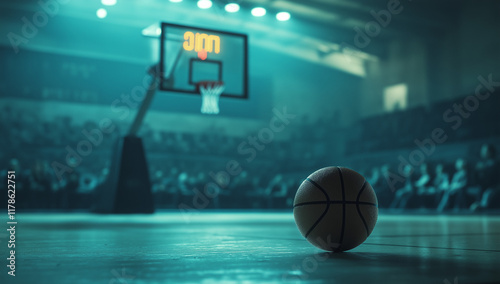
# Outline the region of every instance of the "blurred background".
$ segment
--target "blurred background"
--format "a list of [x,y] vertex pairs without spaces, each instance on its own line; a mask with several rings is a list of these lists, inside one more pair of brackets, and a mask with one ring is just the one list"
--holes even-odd
[[[396,1],[298,0],[184,1],[150,0],[136,1],[64,0],[1,0],[0,9],[0,171],[15,170],[17,174],[17,208],[28,210],[89,210],[93,208],[96,194],[105,189],[115,140],[126,134],[141,101],[133,99],[136,86],[144,86],[148,68],[159,61],[159,45],[156,28],[161,21],[249,34],[249,100],[221,99],[219,116],[200,115],[201,97],[158,91],[139,134],[143,138],[156,209],[175,209],[193,199],[196,188],[201,189],[233,159],[241,165],[241,173],[234,175],[208,207],[216,209],[291,209],[295,190],[309,173],[326,166],[346,166],[362,173],[377,191],[380,207],[395,210],[420,210],[432,212],[471,212],[499,209],[499,170],[496,151],[500,146],[499,86],[500,82],[499,1]],[[256,16],[255,7],[265,8],[265,15]],[[283,126],[277,130],[270,127],[277,119]],[[228,8],[227,4],[238,4],[239,10]]]

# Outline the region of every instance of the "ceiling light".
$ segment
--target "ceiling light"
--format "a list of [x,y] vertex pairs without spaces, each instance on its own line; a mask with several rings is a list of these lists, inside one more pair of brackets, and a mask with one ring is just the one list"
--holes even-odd
[[97,10],[96,14],[98,18],[102,18],[101,19],[106,17],[107,15],[107,10],[103,8],[101,8]]
[[101,3],[106,6],[114,6],[117,2],[117,0],[101,0]]
[[290,18],[291,17],[289,13],[287,12],[279,12],[278,14],[277,12],[276,19],[279,21],[288,21]]
[[256,17],[261,17],[265,15],[266,14],[266,10],[264,8],[260,7],[256,7],[251,10],[251,14]]
[[201,9],[208,9],[212,7],[212,1],[208,0],[200,0],[197,2],[197,6]]
[[235,3],[229,3],[225,5],[225,10],[230,13],[238,12],[240,9],[240,8],[239,4]]

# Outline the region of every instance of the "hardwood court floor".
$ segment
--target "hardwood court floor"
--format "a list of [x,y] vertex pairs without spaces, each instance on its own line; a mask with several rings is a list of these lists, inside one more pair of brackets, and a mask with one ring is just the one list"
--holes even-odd
[[[203,212],[190,216],[188,223],[178,211],[148,215],[116,216],[85,214],[46,214],[40,213],[18,214],[16,278],[7,277],[5,265],[3,265],[0,283],[99,283],[122,284],[149,283],[286,283],[500,283],[500,216],[437,216],[381,215],[373,233],[365,243],[349,252],[339,253],[325,253],[309,244],[297,231],[291,212],[281,213]],[[4,263],[6,255],[6,234],[0,234]]]

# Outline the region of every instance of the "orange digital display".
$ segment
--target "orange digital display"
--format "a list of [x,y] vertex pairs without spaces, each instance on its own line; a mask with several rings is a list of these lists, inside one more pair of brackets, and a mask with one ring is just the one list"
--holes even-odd
[[220,51],[220,37],[215,35],[210,35],[203,33],[194,33],[190,31],[186,31],[184,34],[184,40],[183,46],[184,50],[189,51],[193,51],[197,52],[204,51],[208,53],[215,52],[217,55]]

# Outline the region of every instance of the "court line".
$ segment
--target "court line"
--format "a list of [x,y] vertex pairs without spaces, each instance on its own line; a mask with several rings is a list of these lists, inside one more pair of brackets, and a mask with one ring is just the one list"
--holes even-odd
[[389,246],[404,247],[418,248],[427,249],[437,249],[456,250],[474,251],[485,252],[499,252],[500,254],[500,250],[490,250],[482,249],[462,248],[458,248],[438,247],[421,246],[411,245],[406,245],[390,244],[386,244],[368,243],[364,243],[362,244],[369,245]]
[[430,237],[449,236],[475,236],[494,235],[500,235],[500,232],[496,232],[492,233],[457,233],[451,234],[447,233],[441,234],[432,234],[412,235],[389,235],[383,236],[385,235],[379,235],[373,237],[385,237],[389,238],[406,237]]
[[[471,248],[460,248],[438,247],[433,247],[421,246],[409,245],[387,244],[371,243],[365,242],[361,244],[376,246],[374,245],[384,246],[408,247],[414,248],[429,249],[435,249],[458,250],[473,251],[484,252],[496,252],[500,253],[500,250],[475,249]],[[273,237],[265,236],[243,235],[236,235],[218,234],[214,234],[212,235],[221,236],[226,236],[241,237],[261,239],[284,240],[299,241],[303,242],[304,240],[303,239],[293,238],[287,238]]]

